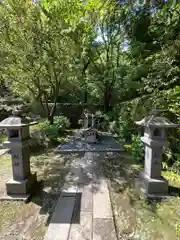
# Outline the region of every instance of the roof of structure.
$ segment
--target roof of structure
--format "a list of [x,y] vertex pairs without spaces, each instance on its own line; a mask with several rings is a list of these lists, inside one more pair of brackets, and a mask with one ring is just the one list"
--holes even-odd
[[139,121],[136,121],[136,124],[142,126],[147,126],[162,127],[177,127],[180,125],[172,123],[171,121],[164,117],[158,116],[152,114],[152,115],[146,117]]
[[35,124],[36,123],[31,123],[25,118],[12,116],[10,117],[9,117],[0,122],[0,128],[16,127],[20,127],[22,126]]

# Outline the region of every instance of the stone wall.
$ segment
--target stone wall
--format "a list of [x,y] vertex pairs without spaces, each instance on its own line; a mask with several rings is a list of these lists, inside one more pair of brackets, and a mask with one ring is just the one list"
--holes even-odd
[[62,115],[63,115],[69,118],[71,123],[72,127],[76,127],[78,125],[78,121],[80,118],[85,108],[86,109],[87,109],[93,113],[94,113],[99,110],[100,110],[104,107],[103,106],[96,104],[98,105],[92,104],[58,104],[57,107],[55,115],[57,116]]
[[[55,115],[58,116],[63,115],[69,118],[69,119],[71,123],[72,127],[77,127],[78,123],[78,121],[80,118],[85,108],[86,109],[87,109],[94,113],[99,110],[103,109],[103,106],[96,104],[87,104],[69,103],[57,104],[57,107]],[[38,109],[35,110],[37,111],[33,111],[33,108],[31,108],[30,104],[25,104],[27,105],[21,106],[22,111],[26,114],[31,113],[34,115],[39,115],[42,117],[46,117],[44,116],[43,116],[43,112],[39,104]],[[6,107],[0,109],[0,121],[9,116],[12,114],[12,110],[15,106],[13,103],[12,105],[8,103],[10,105],[8,108],[8,110]],[[50,102],[49,104],[50,108],[52,105]]]
[[[99,110],[103,109],[103,106],[96,104],[87,104],[69,103],[61,103],[63,104],[58,103],[57,106],[56,110],[55,115],[56,116],[64,115],[65,116],[70,120],[72,127],[76,127],[78,125],[78,121],[80,118],[82,114],[84,109],[87,109],[94,113]],[[33,107],[31,111],[33,114],[40,115],[41,117],[45,117],[43,114],[43,112],[40,105],[38,105],[33,111]],[[50,103],[49,104],[50,107],[54,104]]]

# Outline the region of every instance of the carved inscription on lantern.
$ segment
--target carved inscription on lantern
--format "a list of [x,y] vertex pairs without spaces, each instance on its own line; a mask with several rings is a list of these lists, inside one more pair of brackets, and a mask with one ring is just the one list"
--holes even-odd
[[18,154],[14,154],[12,155],[13,161],[13,166],[15,167],[19,167],[20,165],[19,159],[19,155]]
[[161,150],[159,149],[154,149],[153,160],[154,158],[154,164],[160,164],[161,154]]

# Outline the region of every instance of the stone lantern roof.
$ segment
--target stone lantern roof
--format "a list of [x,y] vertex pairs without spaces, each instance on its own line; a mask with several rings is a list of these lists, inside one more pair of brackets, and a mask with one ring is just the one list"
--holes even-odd
[[0,122],[0,128],[18,128],[29,125],[34,125],[38,123],[36,122],[31,122],[24,116],[23,115],[21,110],[15,109],[13,112],[13,116],[11,116],[7,118]]
[[164,117],[159,116],[155,114],[152,114],[148,116],[139,121],[134,122],[137,124],[137,125],[150,127],[163,128],[173,128],[178,127],[180,126],[179,124],[175,124],[171,122],[171,121]]
[[27,119],[23,117],[18,117],[13,116],[9,117],[0,122],[0,128],[18,128],[28,125],[32,125],[36,124],[36,122],[32,122],[30,123]]

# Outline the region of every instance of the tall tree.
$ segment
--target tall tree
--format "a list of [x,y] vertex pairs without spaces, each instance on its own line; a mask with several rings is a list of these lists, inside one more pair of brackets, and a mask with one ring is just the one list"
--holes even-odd
[[[53,13],[49,12],[48,16],[40,6],[30,0],[28,1],[19,0],[15,1],[8,0],[3,2],[0,6],[1,32],[1,37],[3,49],[0,50],[6,52],[6,58],[9,59],[9,63],[2,75],[9,83],[9,85],[16,94],[22,97],[27,97],[39,101],[51,124],[52,123],[56,108],[57,101],[61,88],[63,82],[67,81],[67,75],[70,70],[69,66],[71,61],[71,40],[64,32],[67,28],[67,24],[61,19],[54,18]],[[51,108],[48,104],[49,100],[53,103]]]

